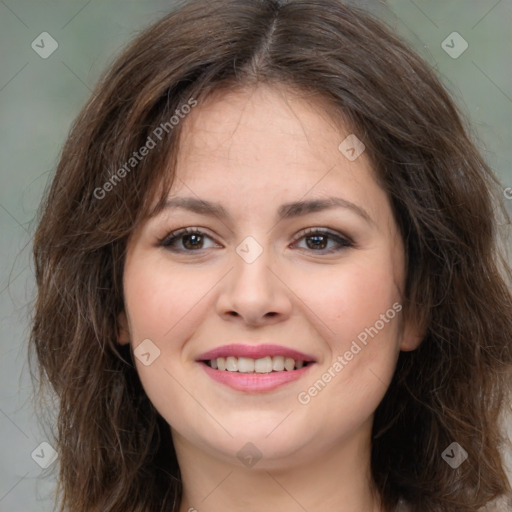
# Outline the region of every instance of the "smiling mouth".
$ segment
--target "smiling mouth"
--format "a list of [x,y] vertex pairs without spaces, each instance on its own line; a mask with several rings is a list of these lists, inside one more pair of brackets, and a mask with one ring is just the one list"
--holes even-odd
[[260,374],[267,374],[275,372],[291,371],[298,370],[314,362],[312,361],[296,360],[290,357],[278,356],[268,356],[261,358],[255,359],[247,357],[239,357],[230,356],[226,357],[218,357],[214,359],[201,361],[214,370],[237,373]]

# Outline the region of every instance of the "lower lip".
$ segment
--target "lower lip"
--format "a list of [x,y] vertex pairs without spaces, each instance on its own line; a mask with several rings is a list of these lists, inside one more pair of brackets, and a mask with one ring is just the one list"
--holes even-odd
[[204,363],[200,363],[208,375],[214,380],[239,391],[252,392],[261,392],[270,391],[290,382],[296,381],[306,374],[314,363],[310,363],[300,369],[289,371],[283,371],[259,374],[257,373],[245,373],[216,370]]

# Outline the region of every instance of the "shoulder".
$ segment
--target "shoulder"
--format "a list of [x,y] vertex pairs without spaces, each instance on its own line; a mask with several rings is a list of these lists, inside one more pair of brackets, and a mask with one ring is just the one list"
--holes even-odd
[[[504,496],[489,503],[478,511],[481,512],[510,512],[512,509],[512,497],[508,498]],[[411,508],[402,498],[398,504],[394,512],[410,512]]]
[[410,506],[402,499],[400,499],[394,512],[410,512]]
[[510,512],[512,509],[512,496],[508,497],[501,497],[491,502],[484,507],[480,509],[480,512]]

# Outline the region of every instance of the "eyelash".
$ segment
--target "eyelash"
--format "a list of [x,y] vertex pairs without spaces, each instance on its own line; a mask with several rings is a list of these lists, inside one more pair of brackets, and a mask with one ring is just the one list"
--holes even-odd
[[[328,236],[338,244],[338,248],[332,249],[324,249],[318,250],[306,248],[300,248],[304,250],[322,254],[330,254],[354,247],[354,244],[348,237],[342,236],[335,232],[329,230],[316,228],[308,228],[300,234],[300,236],[293,243],[295,244],[301,240],[309,237],[318,236]],[[159,241],[159,245],[170,251],[178,253],[199,253],[206,249],[189,250],[185,249],[177,249],[176,247],[172,247],[176,241],[187,235],[197,235],[209,238],[213,240],[210,236],[197,228],[185,228],[171,232]]]

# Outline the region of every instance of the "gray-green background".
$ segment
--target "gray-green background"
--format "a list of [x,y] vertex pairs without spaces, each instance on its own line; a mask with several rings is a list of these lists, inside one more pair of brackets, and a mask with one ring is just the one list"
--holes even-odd
[[[0,165],[0,223],[2,235],[0,250],[0,312],[1,318],[0,367],[0,512],[43,512],[53,510],[51,496],[55,484],[50,472],[48,477],[30,455],[47,439],[38,426],[30,401],[31,389],[26,358],[30,313],[34,292],[33,268],[30,258],[30,243],[35,225],[34,218],[42,192],[55,167],[60,150],[73,120],[88,97],[99,75],[136,33],[169,11],[173,4],[171,0],[82,0],[0,0]],[[452,94],[472,123],[472,131],[483,154],[502,182],[504,195],[509,190],[508,210],[512,211],[512,135],[512,0],[369,0],[353,3],[361,5],[376,13],[404,37],[437,71]],[[453,32],[458,32],[468,44],[467,50],[456,58],[448,55],[441,43]],[[57,50],[44,60],[31,46],[43,32],[48,32],[58,44]],[[454,51],[461,50],[462,40],[448,40]]]

